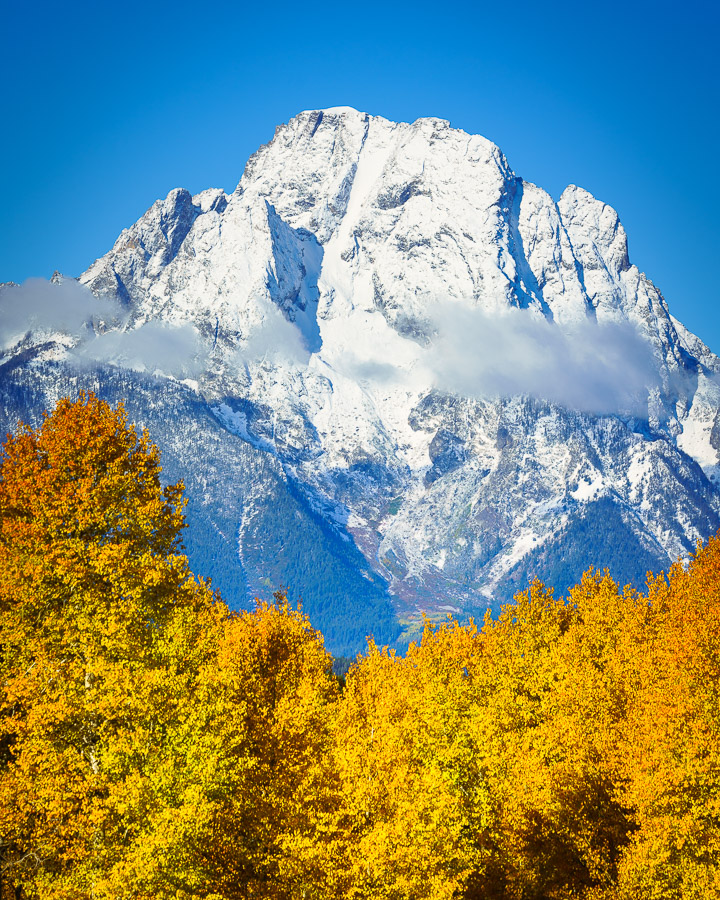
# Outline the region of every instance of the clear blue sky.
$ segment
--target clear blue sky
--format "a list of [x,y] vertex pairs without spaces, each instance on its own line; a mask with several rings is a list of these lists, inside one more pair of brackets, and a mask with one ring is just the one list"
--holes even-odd
[[719,9],[708,0],[585,3],[423,2],[242,2],[127,0],[122,3],[41,2],[5,4],[3,19],[0,167],[4,211],[0,220],[0,281],[81,272],[156,200],[178,185],[195,192],[211,186],[234,189],[249,154],[271,138],[275,127],[303,109],[345,105],[400,121],[432,114],[497,142],[518,174],[558,196],[569,182],[579,184],[618,210],[629,235],[631,259],[660,286],[674,314],[720,353],[720,303],[716,267],[720,235],[720,180],[717,173],[720,126]]

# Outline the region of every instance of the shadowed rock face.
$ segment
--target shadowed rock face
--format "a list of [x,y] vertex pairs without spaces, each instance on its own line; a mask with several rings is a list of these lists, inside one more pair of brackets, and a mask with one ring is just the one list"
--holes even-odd
[[[211,189],[193,197],[179,188],[157,203],[78,279],[118,311],[114,321],[69,333],[34,322],[6,342],[0,373],[5,421],[31,416],[74,385],[96,383],[113,398],[130,391],[136,421],[150,424],[174,475],[184,477],[190,494],[188,544],[198,566],[238,600],[288,584],[338,649],[352,650],[371,629],[388,641],[400,631],[392,610],[406,623],[425,609],[495,605],[537,573],[565,589],[588,565],[608,566],[620,581],[642,582],[647,566],[665,566],[720,526],[717,357],[670,315],[660,291],[629,261],[626,235],[615,211],[574,185],[557,201],[516,175],[496,145],[431,118],[399,124],[344,108],[300,113],[251,158],[234,193]],[[174,346],[187,357],[177,371],[167,357]]]
[[424,482],[427,488],[437,480],[462,466],[467,457],[462,439],[444,429],[439,429],[429,446],[428,451],[432,466],[425,474]]

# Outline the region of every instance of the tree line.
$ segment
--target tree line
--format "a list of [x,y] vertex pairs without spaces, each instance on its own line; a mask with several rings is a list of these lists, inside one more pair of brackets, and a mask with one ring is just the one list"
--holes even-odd
[[689,562],[649,578],[646,591],[620,590],[609,575],[591,571],[563,598],[536,581],[493,621],[426,623],[422,639],[402,656],[372,643],[338,679],[320,633],[280,594],[250,612],[234,613],[189,566],[182,553],[183,485],[161,486],[160,454],[147,435],[128,424],[125,412],[84,393],[77,401],[62,400],[37,429],[22,427],[4,443],[0,465],[0,900],[195,900],[377,898],[392,900],[615,900],[720,898],[720,539],[712,538]]

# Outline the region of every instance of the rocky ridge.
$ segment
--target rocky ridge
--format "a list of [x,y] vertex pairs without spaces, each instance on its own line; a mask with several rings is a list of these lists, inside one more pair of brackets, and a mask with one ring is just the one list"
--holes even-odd
[[[52,385],[92,381],[120,396],[119,382],[136,395],[137,421],[155,418],[173,469],[197,486],[194,547],[220,582],[235,570],[239,593],[263,591],[261,567],[303,593],[306,606],[322,627],[334,600],[309,594],[310,556],[288,551],[295,532],[272,513],[272,497],[307,527],[343,572],[336,589],[387,623],[390,602],[407,635],[422,611],[477,610],[499,603],[536,573],[563,589],[590,563],[609,566],[619,580],[641,582],[645,572],[685,554],[720,526],[718,358],[671,316],[660,292],[629,260],[626,234],[615,211],[574,185],[557,200],[515,175],[497,146],[432,118],[405,125],[342,108],[300,113],[249,160],[236,191],[208,190],[194,196],[179,188],[157,203],[78,279],[115,314],[74,336],[35,328],[4,349],[5,416],[52,394]],[[162,423],[177,415],[195,436],[213,434],[214,459]],[[200,546],[214,527],[225,535],[221,567]],[[143,361],[129,362],[132,341]],[[224,473],[214,480],[203,473],[214,468]],[[163,384],[156,398],[146,384]],[[237,459],[253,459],[240,473]]]

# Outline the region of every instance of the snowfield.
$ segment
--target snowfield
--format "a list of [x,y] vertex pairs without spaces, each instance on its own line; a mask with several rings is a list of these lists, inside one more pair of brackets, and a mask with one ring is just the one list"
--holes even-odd
[[[351,615],[415,617],[421,608],[437,613],[495,605],[537,573],[564,589],[584,568],[563,549],[579,540],[585,565],[609,566],[619,580],[641,582],[647,568],[664,566],[719,528],[719,359],[671,316],[661,292],[629,261],[626,234],[614,210],[577,186],[570,185],[558,200],[516,175],[496,145],[432,117],[399,124],[346,107],[298,114],[249,160],[235,192],[175,190],[158,202],[76,281],[58,279],[93,320],[56,327],[45,295],[36,299],[31,285],[5,287],[0,302],[33,311],[3,330],[3,418],[30,414],[60,391],[91,382],[117,398],[126,390],[136,421],[153,422],[169,471],[185,477],[190,497],[188,550],[240,604],[278,579],[295,588],[319,626]],[[339,571],[332,594],[345,593],[344,607],[323,594],[312,571]]]

